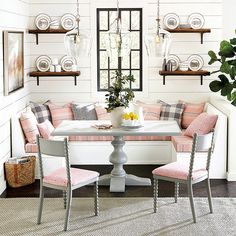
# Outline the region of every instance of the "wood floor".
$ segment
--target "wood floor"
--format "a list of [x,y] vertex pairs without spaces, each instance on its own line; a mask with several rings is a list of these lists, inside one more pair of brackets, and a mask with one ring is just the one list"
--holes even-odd
[[[153,191],[151,186],[145,187],[130,186],[126,186],[126,191],[123,193],[109,193],[109,186],[99,186],[99,196],[102,197],[152,197]],[[213,197],[236,197],[236,182],[229,182],[225,180],[211,180],[211,188]],[[37,179],[35,183],[24,187],[16,188],[9,188],[0,196],[4,198],[29,197],[39,197],[39,182]],[[137,175],[141,177],[145,177],[152,178],[152,170],[157,166],[149,165],[126,165],[125,169],[127,173],[131,173]],[[163,181],[160,181],[159,188],[159,197],[174,197],[174,185],[171,183]],[[87,186],[73,191],[73,197],[93,197],[93,186]],[[112,166],[108,165],[104,166],[88,166],[76,166],[76,167],[99,171],[101,175],[109,173],[112,169]],[[194,185],[194,196],[199,197],[206,197],[207,195],[205,184],[204,182]],[[47,188],[45,192],[45,197],[62,197],[62,191],[51,190]],[[187,196],[187,189],[185,185],[180,185],[180,197],[184,197]]]

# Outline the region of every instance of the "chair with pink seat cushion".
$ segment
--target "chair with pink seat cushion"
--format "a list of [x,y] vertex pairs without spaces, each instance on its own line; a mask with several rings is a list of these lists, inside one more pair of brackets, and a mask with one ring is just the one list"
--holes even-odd
[[[157,210],[158,186],[158,181],[159,179],[167,181],[174,182],[175,184],[175,202],[177,202],[179,187],[179,183],[187,184],[188,190],[188,195],[190,200],[190,204],[192,212],[193,218],[194,223],[196,223],[196,218],[193,199],[193,185],[202,181],[206,181],[207,190],[209,207],[210,209],[210,213],[213,213],[210,184],[209,175],[210,162],[213,150],[214,131],[210,132],[210,133],[202,135],[197,135],[195,132],[193,139],[192,149],[189,161],[179,161],[167,164],[163,166],[157,168],[152,171],[153,176],[154,180],[154,212],[158,211]],[[207,156],[207,160],[205,165],[199,164],[195,155],[196,152],[204,152]]]
[[[40,174],[40,199],[38,215],[37,223],[40,224],[41,220],[43,206],[44,194],[44,187],[47,187],[63,191],[64,203],[64,208],[66,209],[66,213],[64,227],[64,231],[66,231],[68,227],[72,197],[72,192],[73,190],[89,184],[94,183],[95,193],[94,203],[95,205],[95,215],[97,216],[99,212],[98,203],[98,182],[99,174],[98,172],[82,169],[75,168],[71,168],[70,165],[68,146],[68,141],[66,137],[63,141],[47,140],[37,136],[38,154],[39,158]],[[55,157],[55,162],[58,161],[58,157],[62,158],[63,156],[65,159],[65,167],[57,169],[51,173],[44,177],[43,164],[43,159],[44,155],[47,155]]]

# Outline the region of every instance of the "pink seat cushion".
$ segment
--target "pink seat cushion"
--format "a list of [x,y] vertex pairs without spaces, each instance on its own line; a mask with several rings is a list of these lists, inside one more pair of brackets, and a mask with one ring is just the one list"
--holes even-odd
[[188,136],[182,135],[180,136],[173,136],[171,137],[173,145],[174,145],[176,151],[179,152],[191,152],[192,148],[193,138]]
[[[160,167],[153,170],[151,174],[155,175],[172,178],[176,179],[187,180],[187,179],[189,172],[189,162],[185,161],[181,161],[177,162],[174,162]],[[206,169],[199,166],[199,167],[196,166],[193,171],[192,175],[192,179],[195,180],[206,175],[208,173]]]
[[[85,183],[90,180],[91,180],[99,176],[99,173],[94,171],[87,170],[75,168],[70,168],[71,174],[71,180],[72,186]],[[54,171],[48,175],[44,177],[43,182],[49,184],[66,187],[68,182],[67,177],[66,168],[61,168]]]
[[197,117],[188,127],[184,133],[184,135],[186,135],[192,137],[193,137],[194,133],[196,133],[200,135],[206,134],[210,132],[215,126],[218,116],[216,115],[211,115],[204,112],[205,113],[202,113],[198,116]]

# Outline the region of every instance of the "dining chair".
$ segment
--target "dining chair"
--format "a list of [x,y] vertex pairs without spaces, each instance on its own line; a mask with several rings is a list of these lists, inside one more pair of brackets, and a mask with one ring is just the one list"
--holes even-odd
[[[191,209],[194,223],[196,223],[196,217],[193,198],[193,185],[202,181],[206,182],[207,191],[209,207],[210,209],[210,213],[213,213],[210,184],[209,175],[209,171],[212,153],[213,153],[213,149],[214,131],[204,135],[200,135],[194,134],[193,139],[192,150],[190,156],[190,161],[179,161],[173,162],[157,168],[152,171],[154,182],[154,212],[157,212],[158,185],[158,179],[173,182],[175,183],[175,202],[176,204],[179,192],[179,183],[187,185],[188,191],[188,195],[190,202]],[[202,152],[206,153],[207,157],[205,166],[199,163],[196,156],[196,152]]]
[[[44,194],[44,187],[46,187],[63,191],[64,205],[65,210],[66,208],[64,227],[64,231],[67,231],[69,221],[71,204],[72,200],[72,191],[88,184],[94,183],[95,198],[94,199],[95,213],[96,217],[99,213],[98,196],[98,181],[99,173],[94,171],[70,167],[70,161],[68,147],[68,141],[66,137],[64,140],[58,141],[52,140],[48,140],[41,138],[38,134],[37,138],[38,150],[40,173],[40,194],[38,214],[37,223],[41,225],[41,219],[43,206]],[[43,159],[44,155],[54,156],[55,158],[55,163],[58,159],[56,157],[65,157],[65,167],[59,168],[45,176],[44,177],[43,164]]]

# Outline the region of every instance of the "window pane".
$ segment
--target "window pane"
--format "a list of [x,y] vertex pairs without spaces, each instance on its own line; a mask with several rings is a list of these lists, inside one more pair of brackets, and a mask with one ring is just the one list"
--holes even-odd
[[140,45],[140,37],[139,39],[140,33],[138,32],[131,32],[132,47],[132,49],[139,49]]
[[128,30],[130,29],[130,12],[128,11],[124,11],[122,12],[121,13],[121,18],[122,24],[122,28]]
[[132,70],[131,72],[135,79],[135,81],[136,82],[132,83],[132,89],[139,89],[140,87],[140,71],[138,70]]
[[108,69],[108,59],[106,51],[100,51],[100,68],[103,69]]
[[110,29],[111,24],[114,23],[115,19],[116,19],[117,13],[116,11],[110,11],[109,14],[109,18],[110,22],[109,29]]
[[101,11],[100,14],[100,30],[108,30],[108,12],[106,11]]
[[100,71],[100,89],[108,89],[108,71]]
[[[122,70],[122,74],[125,75],[130,75],[130,70]],[[130,88],[130,83],[127,83],[125,87],[126,88]]]
[[140,28],[140,12],[138,11],[132,11],[131,14],[131,30],[139,30]]
[[131,68],[134,69],[139,69],[140,65],[140,52],[138,51],[132,51],[131,54]]
[[100,32],[100,46],[99,44],[100,49],[105,49],[105,34],[107,33],[103,32]]
[[125,56],[127,57],[123,57],[122,60],[122,68],[125,69],[129,69],[130,67],[130,56]]
[[113,57],[109,59],[110,61],[110,68],[113,69],[118,69],[118,58],[115,58]]

